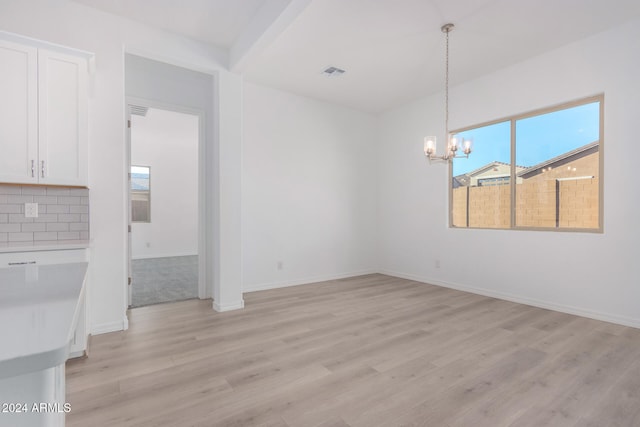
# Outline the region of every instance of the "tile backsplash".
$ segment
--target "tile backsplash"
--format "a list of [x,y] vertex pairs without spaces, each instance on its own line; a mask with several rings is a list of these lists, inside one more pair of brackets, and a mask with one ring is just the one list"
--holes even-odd
[[[89,189],[41,186],[28,186],[0,184],[0,242],[18,242],[72,240],[89,240]],[[25,218],[25,203],[38,203],[38,218]]]

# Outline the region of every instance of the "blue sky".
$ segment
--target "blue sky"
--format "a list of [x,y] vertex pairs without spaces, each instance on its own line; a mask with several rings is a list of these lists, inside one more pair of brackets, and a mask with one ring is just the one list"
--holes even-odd
[[150,168],[142,166],[131,166],[131,184],[132,190],[149,190]]
[[[516,121],[516,164],[520,166],[531,166],[597,140],[599,136],[599,101]],[[453,176],[474,170],[493,161],[510,163],[510,121],[505,121],[492,125],[474,129],[460,133],[465,137],[473,137],[473,151],[468,159],[454,159]]]

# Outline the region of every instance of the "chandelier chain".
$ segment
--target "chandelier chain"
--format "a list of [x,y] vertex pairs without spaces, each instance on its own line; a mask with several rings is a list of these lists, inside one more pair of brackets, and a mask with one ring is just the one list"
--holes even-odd
[[445,32],[446,38],[445,64],[445,137],[448,142],[448,138],[449,140],[448,131],[449,107],[449,32],[448,28]]

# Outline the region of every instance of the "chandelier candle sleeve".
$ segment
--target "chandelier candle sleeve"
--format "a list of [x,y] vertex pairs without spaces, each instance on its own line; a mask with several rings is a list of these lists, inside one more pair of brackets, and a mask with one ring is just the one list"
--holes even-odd
[[449,147],[449,151],[453,154],[455,155],[455,152],[458,150],[459,146],[459,139],[457,135],[450,135],[449,138],[450,143]]
[[429,156],[435,154],[436,150],[436,137],[434,136],[428,136],[424,138],[424,149],[425,155]]
[[463,146],[463,153],[468,156],[471,152],[473,147],[473,139],[471,138],[466,138],[468,139],[464,139]]

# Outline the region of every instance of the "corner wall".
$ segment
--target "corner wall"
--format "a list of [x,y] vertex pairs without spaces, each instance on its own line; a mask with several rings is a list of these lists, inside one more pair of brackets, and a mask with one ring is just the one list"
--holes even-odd
[[[239,107],[242,81],[225,70],[229,56],[224,52],[207,45],[87,7],[69,0],[23,0],[0,2],[0,29],[38,39],[95,53],[95,62],[90,81],[89,98],[89,175],[91,223],[90,235],[92,240],[89,280],[90,329],[92,334],[126,329],[127,238],[126,175],[124,60],[125,51],[214,74],[215,89],[228,95],[212,94],[216,129],[226,129],[213,135],[215,149],[207,153],[207,162],[217,165],[208,170],[206,179],[216,200],[225,200],[224,204],[210,203],[207,207],[207,218],[213,218],[205,230],[211,242],[219,242],[220,231],[225,230],[225,241],[219,245],[210,242],[206,251],[221,258],[219,269],[210,268],[207,277],[212,277],[216,288],[224,288],[219,294],[235,304],[241,296],[240,255],[228,241],[240,241],[240,229],[230,218],[239,216],[239,198],[235,197],[240,180],[241,116]],[[238,172],[221,178],[215,173],[221,170],[220,165]],[[224,278],[218,274],[222,269],[225,273]]]
[[376,268],[375,258],[377,193],[375,145],[376,116],[253,84],[244,83],[242,210],[243,289],[247,291],[313,282],[374,272]]
[[451,129],[460,128],[600,93],[605,94],[604,143],[604,234],[586,233],[497,230],[448,229],[448,170],[444,164],[429,164],[422,152],[422,137],[439,130],[439,139],[443,138],[443,96],[439,94],[385,113],[381,118],[381,137],[378,155],[380,192],[379,203],[379,268],[384,273],[633,326],[640,327],[640,288],[638,284],[640,265],[636,259],[640,230],[637,225],[640,197],[634,178],[637,161],[634,138],[629,136],[636,134],[640,82],[637,71],[640,67],[640,22],[636,21],[563,47],[451,89]]

